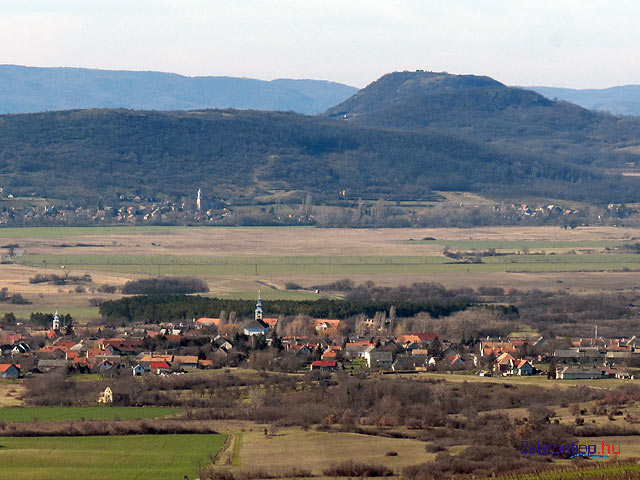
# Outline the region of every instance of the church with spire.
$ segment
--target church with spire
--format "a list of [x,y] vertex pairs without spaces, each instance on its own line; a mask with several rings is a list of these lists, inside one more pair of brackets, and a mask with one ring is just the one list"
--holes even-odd
[[244,334],[248,336],[258,335],[262,335],[267,336],[270,328],[267,323],[263,321],[263,314],[260,291],[259,290],[257,299],[256,308],[254,314],[254,320],[249,325],[245,326],[244,330]]
[[56,310],[53,318],[52,325],[52,330],[56,332],[58,332],[59,331],[61,326],[60,317],[58,311]]

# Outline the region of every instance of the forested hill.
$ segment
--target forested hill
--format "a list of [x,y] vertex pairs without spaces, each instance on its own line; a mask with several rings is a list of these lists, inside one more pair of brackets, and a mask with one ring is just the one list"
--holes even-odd
[[232,203],[255,202],[258,197],[289,192],[313,193],[314,204],[339,199],[363,199],[411,200],[432,198],[432,190],[457,190],[487,193],[497,197],[527,195],[598,202],[624,202],[640,199],[637,180],[608,175],[590,164],[605,156],[608,162],[616,160],[611,147],[590,150],[591,157],[581,165],[569,161],[551,145],[544,155],[530,154],[526,144],[519,150],[509,152],[493,144],[455,134],[432,131],[403,131],[364,126],[325,117],[310,117],[292,113],[221,110],[177,112],[154,112],[119,110],[79,110],[72,111],[0,116],[0,184],[4,189],[4,195],[53,197],[91,205],[100,197],[109,203],[123,193],[159,198],[191,196],[200,187],[212,196]]
[[603,111],[621,115],[629,115],[636,116],[640,115],[640,85],[624,85],[601,89],[577,89],[539,86],[527,87],[523,87],[537,92],[551,99],[557,98],[568,101],[589,109]]
[[321,112],[352,95],[358,89],[345,85],[327,81],[282,79],[267,81],[245,78],[221,77],[187,77],[170,73],[135,71],[119,71],[73,68],[41,68],[10,65],[0,65],[0,113],[22,113],[85,108],[122,108],[156,110],[182,110],[206,108],[228,108],[292,111],[308,114]]
[[[596,164],[604,168],[621,166],[614,156],[621,151],[609,148],[616,144],[621,147],[636,146],[640,137],[640,120],[636,118],[620,118],[599,112],[588,110],[568,102],[551,100],[533,91],[506,86],[490,78],[470,75],[452,75],[447,73],[418,71],[392,73],[382,77],[343,102],[327,111],[327,115],[351,123],[409,130],[437,130],[460,134],[484,143],[489,143],[505,152],[526,152],[539,157],[561,156],[567,161],[578,164]],[[628,157],[626,161],[637,161],[637,157]]]
[[[488,77],[469,75],[453,75],[449,73],[416,71],[412,72],[397,72],[385,75],[343,102],[329,109],[326,114],[365,124],[414,129],[435,126],[442,128],[473,128],[482,130],[480,123],[491,124],[488,128],[506,126],[507,121],[518,120],[519,128],[529,129],[543,125],[530,125],[545,116],[549,119],[561,120],[561,125],[547,125],[551,128],[559,126],[564,128],[579,129],[586,123],[598,119],[598,114],[570,104],[560,104],[532,91],[510,87]],[[579,123],[575,125],[575,119],[582,119]]]

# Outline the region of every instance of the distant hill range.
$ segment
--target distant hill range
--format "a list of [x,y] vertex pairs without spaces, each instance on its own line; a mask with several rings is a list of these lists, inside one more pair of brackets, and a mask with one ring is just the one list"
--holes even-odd
[[565,100],[576,104],[588,109],[609,112],[613,114],[640,116],[640,85],[627,85],[625,86],[619,86],[603,89],[575,89],[539,86],[523,87],[524,88],[538,92],[548,98]]
[[89,108],[120,108],[150,110],[185,110],[211,108],[225,108],[291,111],[308,114],[321,112],[354,94],[357,88],[330,81],[281,79],[266,81],[247,78],[221,77],[189,77],[168,73],[140,71],[119,71],[73,68],[41,68],[10,65],[0,65],[0,113],[24,113]]
[[435,191],[470,191],[500,199],[547,198],[599,203],[640,201],[640,178],[615,174],[640,159],[640,117],[621,118],[583,108],[567,102],[554,101],[532,91],[506,86],[488,77],[418,71],[387,74],[322,115],[308,116],[293,113],[228,110],[157,112],[114,109],[73,111],[0,116],[0,186],[17,196],[32,195],[75,200],[75,204],[95,202],[98,197],[110,202],[122,193],[157,198],[189,196],[200,187],[228,205],[298,202],[312,192],[314,204],[383,199],[401,201],[433,200]]

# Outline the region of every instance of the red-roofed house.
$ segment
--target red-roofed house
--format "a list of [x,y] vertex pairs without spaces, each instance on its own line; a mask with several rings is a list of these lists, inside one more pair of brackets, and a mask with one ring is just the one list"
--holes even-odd
[[275,328],[278,322],[278,318],[262,318],[262,321],[266,324],[271,328]]
[[311,363],[311,365],[310,369],[313,370],[337,371],[337,361],[319,360]]
[[411,334],[417,336],[420,340],[422,342],[428,345],[430,343],[439,338],[437,334],[436,333],[432,333],[428,332],[430,333],[415,333]]
[[140,360],[141,363],[164,362],[171,363],[173,360],[173,355],[169,354],[161,354],[151,353],[149,354],[145,354]]
[[99,372],[103,372],[112,368],[115,364],[116,363],[110,360],[106,359],[97,363],[95,367],[95,369]]
[[510,372],[512,366],[515,359],[510,353],[506,352],[496,358],[494,366],[494,372],[498,374],[506,374]]
[[375,344],[370,341],[364,340],[362,341],[358,341],[350,342],[346,343],[345,348],[354,347],[374,346]]
[[412,349],[411,352],[412,355],[428,355],[428,349],[419,349],[415,348],[417,349]]
[[166,362],[151,362],[150,367],[149,365],[150,369],[151,372],[159,375],[160,374],[166,374],[171,373],[171,366]]
[[203,317],[196,320],[196,324],[198,328],[210,327],[214,326],[219,327],[221,322],[220,318]]
[[533,375],[534,368],[528,360],[520,359],[514,361],[511,370],[511,374],[513,375],[526,376]]
[[197,355],[175,355],[173,361],[176,363],[183,369],[196,369],[199,364],[199,360]]
[[517,354],[518,350],[511,342],[498,342],[486,341],[480,343],[480,350],[481,356],[489,356],[492,354],[498,356],[503,353],[507,352],[513,354]]
[[322,354],[321,359],[324,360],[337,360],[339,355],[341,356],[342,354],[342,348],[339,346],[329,346]]
[[19,377],[20,373],[20,364],[0,364],[0,378],[14,379]]
[[445,356],[444,361],[450,366],[459,366],[464,365],[464,361],[459,354],[457,354],[453,355]]
[[329,329],[334,328],[338,329],[341,325],[341,321],[336,319],[315,319],[315,327],[316,331],[324,331]]
[[87,358],[93,358],[97,356],[105,355],[109,355],[111,353],[107,350],[105,350],[97,348],[92,348],[94,349],[88,349],[87,352]]
[[23,339],[23,337],[21,334],[5,333],[0,336],[0,344],[9,345],[13,345],[17,342]]
[[38,350],[38,353],[50,353],[58,351],[66,352],[69,350],[62,346],[54,345],[45,345]]
[[407,345],[414,344],[428,345],[435,340],[439,338],[437,334],[433,333],[411,333],[407,334],[401,335],[397,337],[397,343],[402,345],[406,347]]
[[66,359],[69,360],[76,362],[76,361],[79,357],[80,359],[79,352],[75,351],[67,351],[66,354]]
[[406,347],[408,345],[413,343],[417,344],[421,343],[420,339],[417,335],[409,334],[405,334],[397,337],[397,343]]
[[202,359],[204,360],[200,360],[200,367],[204,369],[213,368],[213,360]]

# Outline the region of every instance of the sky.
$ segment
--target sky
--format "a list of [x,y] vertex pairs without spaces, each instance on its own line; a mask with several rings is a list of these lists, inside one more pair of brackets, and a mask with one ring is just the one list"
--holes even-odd
[[640,2],[623,0],[381,0],[0,0],[0,64],[39,66],[161,71],[193,76],[234,76],[264,79],[285,78],[307,78],[332,80],[361,88],[388,72],[417,69],[488,75],[508,85],[549,86],[576,88],[603,88],[617,85],[640,84],[640,27]]

